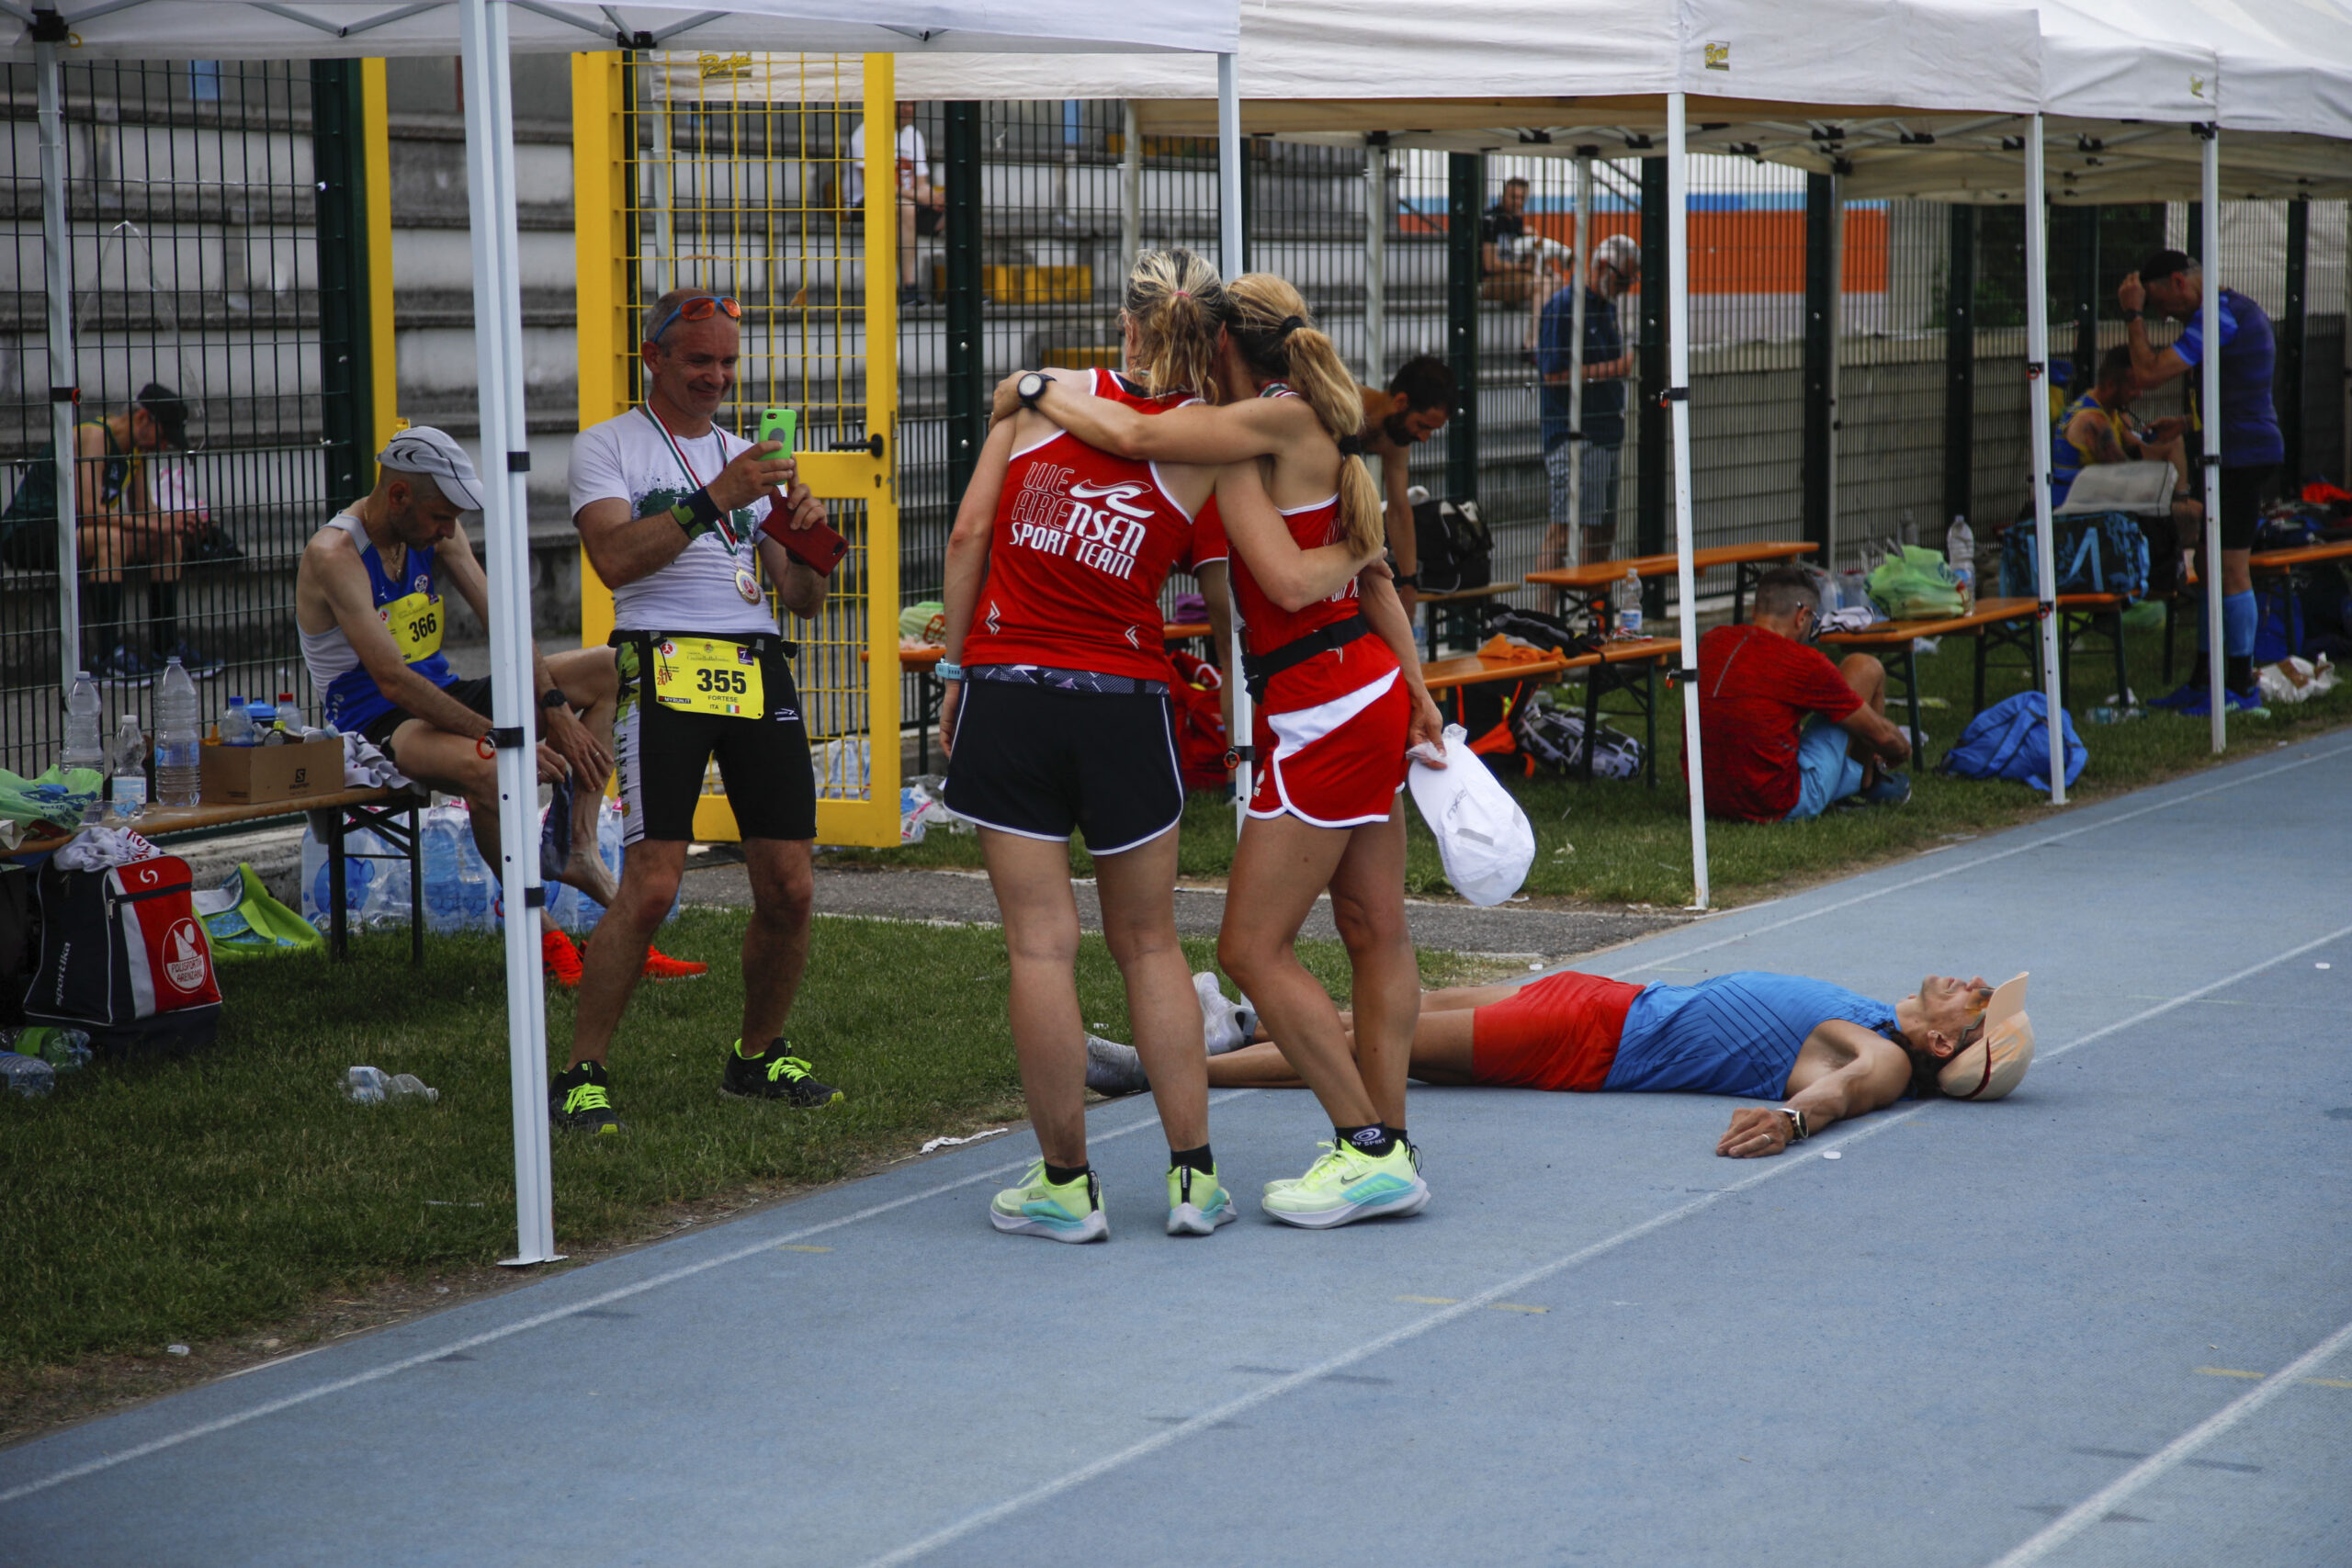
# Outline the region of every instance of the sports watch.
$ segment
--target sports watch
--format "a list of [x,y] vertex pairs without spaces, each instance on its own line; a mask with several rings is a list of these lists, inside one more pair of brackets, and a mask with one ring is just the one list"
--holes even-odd
[[1022,408],[1034,410],[1050,384],[1049,378],[1037,370],[1023,373],[1016,382],[1016,393]]

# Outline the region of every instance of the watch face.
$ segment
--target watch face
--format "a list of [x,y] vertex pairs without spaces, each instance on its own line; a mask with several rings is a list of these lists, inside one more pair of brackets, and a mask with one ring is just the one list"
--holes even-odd
[[1024,402],[1033,402],[1039,398],[1046,388],[1047,378],[1039,372],[1031,372],[1024,375],[1017,384],[1018,394]]

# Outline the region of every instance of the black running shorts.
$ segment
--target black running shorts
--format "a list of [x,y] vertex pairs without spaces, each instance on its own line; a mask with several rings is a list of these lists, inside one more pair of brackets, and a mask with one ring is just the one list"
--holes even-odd
[[2220,536],[2222,547],[2227,550],[2250,550],[2254,547],[2262,508],[2278,469],[2277,465],[2222,467],[2220,485]]
[[[486,718],[492,716],[492,680],[485,678],[458,679],[441,690],[447,694]],[[398,728],[415,716],[396,706],[364,725],[360,731],[362,737],[378,747],[397,765],[399,759],[392,752],[391,739]]]
[[741,838],[808,841],[816,837],[816,790],[805,719],[789,663],[774,637],[763,643],[759,664],[767,713],[760,717],[684,713],[645,700],[644,683],[637,678],[643,645],[625,643],[617,649],[622,682],[619,709],[615,723],[616,766],[624,817],[624,844],[644,840],[687,841],[695,838],[694,820],[710,761],[715,758]]
[[948,807],[983,826],[1026,838],[1060,841],[1080,829],[1091,853],[1103,856],[1136,847],[1177,825],[1184,803],[1169,699],[1164,694],[1107,694],[1054,690],[1024,683],[977,680],[964,684],[945,793]]

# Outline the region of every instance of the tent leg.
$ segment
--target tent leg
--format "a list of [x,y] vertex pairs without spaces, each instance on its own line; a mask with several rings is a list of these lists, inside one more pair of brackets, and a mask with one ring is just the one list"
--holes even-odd
[[2221,536],[2220,355],[2215,322],[2219,320],[2220,257],[2218,124],[2201,128],[2201,232],[2195,237],[2202,281],[2200,314],[2211,349],[2201,357],[2199,403],[2205,423],[2206,441],[2202,456],[2205,515],[2204,559],[2211,748],[2216,755],[2224,752],[2228,741]]
[[1133,100],[1123,104],[1121,209],[1121,264],[1123,270],[1133,268],[1140,251],[1143,175],[1138,116]]
[[58,39],[36,41],[39,152],[41,184],[49,393],[53,447],[58,562],[60,690],[69,692],[84,660],[79,605],[77,462],[74,434],[79,392],[72,302],[73,272],[68,223],[69,157]]
[[1580,151],[1576,159],[1576,191],[1571,240],[1571,294],[1569,410],[1567,443],[1571,450],[1568,469],[1566,537],[1559,564],[1571,567],[1581,565],[1584,541],[1582,458],[1586,447],[1581,425],[1585,388],[1583,374],[1591,236],[1589,220],[1594,187],[1591,155]]
[[[1238,92],[1238,58],[1232,53],[1218,54],[1219,229],[1219,264],[1222,276],[1228,283],[1243,271],[1241,143]],[[1242,630],[1238,615],[1233,617],[1227,679],[1233,683],[1234,734],[1227,739],[1241,757],[1234,774],[1237,837],[1247,819],[1248,802],[1254,785],[1254,761],[1250,755],[1254,722],[1250,697],[1242,678]]]
[[1377,389],[1386,386],[1385,316],[1385,233],[1387,216],[1387,162],[1385,140],[1377,135],[1368,139],[1364,149],[1365,266],[1363,383]]
[[2055,586],[2051,491],[2052,429],[2047,406],[2047,367],[2049,350],[2047,252],[2043,119],[2038,113],[2029,120],[2026,151],[2026,205],[2028,423],[2032,464],[2030,484],[2035,507],[2038,594],[2043,612],[2039,623],[2042,682],[2045,694],[2051,769],[2049,805],[2065,805],[2063,686],[2058,662],[2064,617],[2054,613]]
[[481,448],[497,755],[508,1025],[517,1216],[517,1253],[504,1263],[521,1266],[555,1260],[544,1008],[540,976],[535,717],[526,522],[527,460],[520,333],[521,308],[507,0],[460,0],[460,39],[467,77],[466,133],[481,420]]
[[[1668,188],[1667,197],[1668,383],[1664,394],[1668,402],[1672,436],[1672,491],[1676,533],[1678,609],[1681,671],[1688,672],[1697,670],[1697,606],[1689,406],[1690,358],[1687,112],[1687,95],[1676,91],[1668,97]],[[1687,676],[1683,681],[1684,740],[1688,772],[1695,909],[1710,906],[1710,892],[1698,682]]]

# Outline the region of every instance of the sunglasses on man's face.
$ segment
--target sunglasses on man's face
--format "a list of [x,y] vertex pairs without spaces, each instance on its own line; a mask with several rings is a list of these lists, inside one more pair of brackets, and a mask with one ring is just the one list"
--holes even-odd
[[674,308],[648,337],[647,342],[659,344],[669,328],[678,321],[697,322],[712,319],[717,314],[723,313],[731,320],[741,320],[741,308],[735,299],[704,295],[688,299]]

